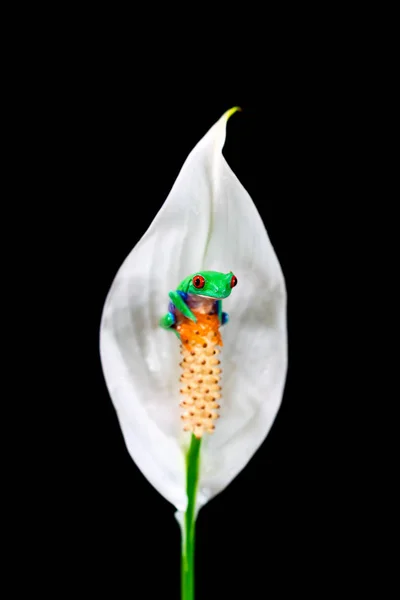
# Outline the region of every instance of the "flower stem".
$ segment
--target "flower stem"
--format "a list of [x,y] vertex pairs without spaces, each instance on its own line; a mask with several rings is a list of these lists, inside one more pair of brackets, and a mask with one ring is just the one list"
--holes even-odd
[[182,600],[194,600],[194,560],[195,538],[195,511],[197,487],[199,471],[200,457],[201,440],[192,435],[191,442],[186,458],[186,487],[188,503],[184,518],[184,532],[182,540],[181,571],[181,596]]

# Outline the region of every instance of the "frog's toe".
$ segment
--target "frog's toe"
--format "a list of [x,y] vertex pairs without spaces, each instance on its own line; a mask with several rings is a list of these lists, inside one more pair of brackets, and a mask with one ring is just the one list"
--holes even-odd
[[171,312],[168,312],[167,314],[163,316],[160,320],[160,326],[166,329],[170,328],[171,327],[176,324],[176,319],[175,315]]
[[221,324],[223,325],[227,323],[229,321],[229,317],[228,313],[224,312],[222,312],[221,319]]

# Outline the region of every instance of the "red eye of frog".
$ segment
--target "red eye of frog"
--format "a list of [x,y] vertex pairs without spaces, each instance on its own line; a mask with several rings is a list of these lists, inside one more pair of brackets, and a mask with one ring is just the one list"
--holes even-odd
[[193,279],[193,284],[196,288],[200,289],[204,287],[205,283],[205,281],[204,277],[200,275],[196,275]]
[[232,289],[234,287],[237,285],[237,277],[233,275],[231,279],[230,285]]

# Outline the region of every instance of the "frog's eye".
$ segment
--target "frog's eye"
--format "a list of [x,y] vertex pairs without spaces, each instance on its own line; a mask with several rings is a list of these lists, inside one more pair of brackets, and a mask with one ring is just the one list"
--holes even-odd
[[193,279],[193,286],[199,289],[203,288],[205,284],[205,280],[203,276],[199,275],[196,275]]
[[230,286],[232,288],[236,286],[237,284],[237,277],[233,275],[231,279]]

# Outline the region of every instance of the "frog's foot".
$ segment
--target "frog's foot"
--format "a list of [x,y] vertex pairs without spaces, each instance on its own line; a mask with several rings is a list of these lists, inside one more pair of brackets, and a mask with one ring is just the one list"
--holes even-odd
[[159,322],[160,326],[165,329],[169,329],[174,326],[176,322],[176,318],[175,315],[171,312],[169,312],[161,318]]
[[224,312],[222,312],[221,319],[221,325],[222,325],[226,324],[229,320],[229,316],[228,313]]

